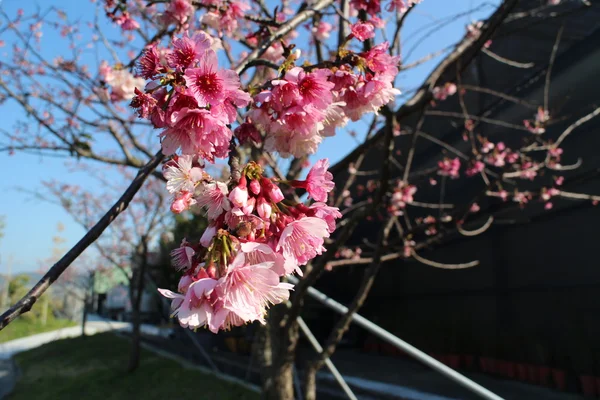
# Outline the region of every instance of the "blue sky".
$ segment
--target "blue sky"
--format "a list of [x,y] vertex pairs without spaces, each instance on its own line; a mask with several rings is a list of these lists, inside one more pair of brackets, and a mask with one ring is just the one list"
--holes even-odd
[[[53,244],[52,239],[57,233],[57,224],[62,223],[65,228],[60,234],[66,241],[61,247],[68,248],[75,244],[85,233],[60,206],[38,201],[33,194],[22,191],[38,191],[42,190],[41,181],[55,179],[80,185],[93,191],[94,182],[82,172],[74,172],[66,166],[64,159],[21,154],[11,156],[0,152],[0,168],[3,172],[0,187],[3,194],[0,198],[0,215],[4,215],[6,224],[4,238],[0,240],[0,275],[6,271],[7,259],[12,258],[12,272],[34,271],[40,268],[39,261],[51,256]],[[407,20],[404,32],[404,49],[408,50],[416,44],[415,50],[404,63],[409,63],[426,55],[455,43],[463,36],[465,27],[470,21],[485,18],[493,11],[493,5],[499,1],[465,0],[424,0]],[[334,162],[344,156],[351,148],[353,141],[344,131],[325,140],[317,156],[328,157]],[[52,0],[52,6],[66,11],[73,20],[80,16],[83,20],[92,20],[96,5],[84,0]],[[399,76],[399,89],[408,90],[419,85],[433,67],[439,62],[439,58]],[[23,8],[26,14],[33,12],[38,5],[43,9],[50,2],[44,1],[0,0],[0,8],[10,16],[14,16],[19,8]],[[16,121],[25,119],[19,107],[9,102],[0,105],[1,125],[9,131]],[[58,47],[64,42],[47,28],[41,43],[53,43],[53,46],[44,47],[45,54],[51,57],[67,49]],[[476,7],[480,8],[477,12],[451,19],[451,23],[422,41],[419,40],[431,26],[452,16]],[[0,58],[4,58],[11,43],[9,38],[0,38],[6,40],[6,48],[0,48]],[[359,131],[365,124],[359,122],[350,128]]]

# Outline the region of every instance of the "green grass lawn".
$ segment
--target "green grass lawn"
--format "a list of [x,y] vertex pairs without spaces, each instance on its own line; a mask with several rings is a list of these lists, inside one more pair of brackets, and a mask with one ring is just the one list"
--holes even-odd
[[20,317],[16,319],[0,332],[0,343],[36,334],[55,330],[66,327],[74,326],[78,323],[69,320],[61,319],[48,318],[46,325],[42,325],[39,319],[32,320]]
[[194,369],[185,368],[176,362],[162,357],[143,349],[140,366],[134,373],[126,373],[129,350],[129,340],[118,337],[110,333],[103,333],[91,337],[60,340],[14,356],[22,373],[10,400],[30,400],[83,399],[87,400],[128,399],[160,400],[171,399],[226,400],[258,400],[259,395],[233,383],[223,381]]

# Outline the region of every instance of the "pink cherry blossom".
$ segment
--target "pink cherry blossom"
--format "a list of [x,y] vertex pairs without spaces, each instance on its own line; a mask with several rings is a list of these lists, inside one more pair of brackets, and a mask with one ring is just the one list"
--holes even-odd
[[167,9],[168,16],[182,25],[187,22],[187,21],[194,13],[195,9],[190,0],[171,0],[171,1]]
[[439,166],[438,174],[442,176],[448,176],[452,178],[457,178],[459,175],[459,171],[461,163],[458,157],[452,159],[445,158],[445,159],[438,162],[438,168]]
[[174,267],[178,270],[189,270],[192,266],[192,258],[195,253],[194,249],[189,245],[184,238],[181,244],[177,249],[172,250],[170,254],[172,258]]
[[342,218],[342,215],[337,207],[332,207],[328,206],[324,203],[320,202],[317,202],[312,204],[309,208],[311,212],[312,216],[319,218],[323,220],[327,223],[327,229],[331,234],[336,228],[336,219]]
[[333,27],[330,23],[323,21],[319,21],[319,22],[316,27],[313,27],[312,30],[313,34],[316,39],[320,41],[324,41],[328,39],[330,35],[330,33]]
[[172,164],[167,166],[163,172],[165,179],[167,179],[167,190],[171,193],[177,193],[182,191],[193,192],[196,185],[203,177],[203,172],[201,168],[192,166],[193,162],[193,156],[187,155],[183,155],[178,157]]
[[210,224],[204,232],[200,239],[200,243],[203,247],[207,248],[210,247],[210,244],[212,240],[216,235],[217,232],[217,228],[215,224]]
[[208,105],[216,105],[223,101],[229,93],[234,93],[239,89],[240,85],[239,78],[235,72],[230,70],[219,70],[216,53],[212,51],[207,51],[200,59],[198,68],[193,68],[187,69],[184,76],[189,93],[196,99],[200,107],[204,107]]
[[231,209],[231,205],[228,199],[228,189],[226,183],[215,181],[206,184],[201,187],[196,195],[197,203],[198,205],[207,209],[207,215],[209,220],[215,220],[223,213]]
[[326,108],[332,101],[332,95],[331,91],[335,85],[327,80],[331,72],[325,69],[318,69],[310,73],[306,73],[301,67],[296,67],[289,70],[285,75],[286,80],[297,85],[300,98],[300,105],[305,106],[309,104],[319,108]]
[[478,174],[485,169],[485,165],[482,161],[476,160],[478,161],[473,162],[466,170],[465,172],[467,176],[473,176]]
[[272,268],[279,276],[281,276],[297,272],[302,276],[302,271],[298,268],[297,264],[287,262],[282,255],[274,251],[269,245],[256,242],[246,242],[240,244],[240,251],[244,253],[246,264],[258,264],[266,262],[273,263]]
[[272,304],[278,304],[285,301],[289,298],[289,291],[293,289],[293,285],[279,282],[279,275],[272,270],[273,262],[265,262],[252,265],[246,262],[244,254],[240,253],[229,266],[226,275],[220,279],[215,290],[223,297],[224,307],[244,321],[258,321],[265,324],[264,316],[266,309]]
[[137,74],[145,79],[153,79],[159,74],[163,72],[164,67],[161,61],[161,56],[158,51],[156,45],[151,45],[146,47],[141,58],[138,60],[137,69]]
[[282,232],[278,243],[276,249],[283,252],[284,257],[296,260],[298,265],[304,265],[311,259],[327,250],[323,246],[324,238],[329,236],[328,225],[324,220],[313,217],[305,217],[288,224]]
[[182,327],[193,329],[202,327],[209,323],[213,313],[213,309],[209,300],[210,295],[217,284],[216,280],[209,278],[204,278],[193,282],[187,289],[185,296],[163,289],[159,289],[160,293],[165,297],[173,299],[172,308]]
[[196,203],[195,199],[193,199],[191,192],[178,192],[180,193],[176,196],[171,205],[171,211],[176,214],[182,213],[182,212],[187,210],[192,205]]
[[328,159],[323,159],[316,162],[307,175],[306,180],[302,181],[292,181],[292,186],[306,189],[310,198],[320,202],[326,202],[328,197],[327,193],[331,191],[335,186],[333,179],[333,175],[328,171],[329,163]]
[[200,31],[190,38],[187,34],[180,38],[176,38],[172,43],[173,48],[167,57],[170,66],[174,68],[184,69],[194,65],[203,57],[204,57],[206,52],[210,50],[212,42],[210,38],[206,33]]
[[369,23],[359,22],[350,26],[352,36],[358,40],[362,42],[375,36],[374,26]]

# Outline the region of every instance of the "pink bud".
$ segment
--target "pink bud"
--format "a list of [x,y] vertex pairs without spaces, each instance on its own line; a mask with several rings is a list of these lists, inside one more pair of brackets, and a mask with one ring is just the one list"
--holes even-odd
[[268,197],[272,202],[277,203],[283,200],[284,196],[282,192],[278,186],[274,184],[271,180],[263,177],[261,180],[261,184],[262,188],[266,193]]
[[178,214],[188,209],[191,204],[193,200],[192,197],[192,193],[188,192],[183,192],[179,196],[175,198],[175,199],[171,205],[171,211],[176,214]]
[[229,199],[231,203],[238,207],[242,208],[242,207],[246,206],[248,199],[248,193],[247,189],[244,184],[244,187],[238,186],[237,186],[231,191],[229,195]]
[[270,218],[272,212],[272,208],[270,204],[266,201],[264,197],[260,197],[258,198],[257,211],[258,213],[261,218],[267,220]]
[[258,195],[259,194],[261,189],[260,184],[257,179],[253,179],[250,183],[249,188],[250,186],[250,190],[254,195]]
[[253,211],[256,203],[256,199],[254,198],[249,198],[246,205],[243,208],[242,206],[242,211],[244,215],[250,215]]

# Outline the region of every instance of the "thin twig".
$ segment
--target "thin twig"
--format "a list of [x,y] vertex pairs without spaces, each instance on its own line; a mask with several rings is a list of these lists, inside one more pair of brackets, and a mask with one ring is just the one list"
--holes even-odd
[[553,47],[545,79],[544,96],[544,111],[549,111],[549,95],[551,79],[551,75],[560,43],[563,31],[564,31],[564,24],[559,30]]
[[58,261],[50,269],[29,292],[7,311],[0,316],[0,330],[7,326],[8,324],[20,315],[30,310],[37,300],[60,276],[82,252],[94,242],[112,222],[117,216],[125,210],[135,195],[140,189],[145,181],[162,161],[164,156],[160,150],[144,167],[140,169],[136,177],[124,193],[100,220],[85,234],[83,238]]
[[447,269],[464,269],[474,267],[481,263],[477,260],[471,262],[458,264],[452,264],[442,263],[434,261],[424,258],[416,253],[413,249],[412,254],[414,259],[426,265],[431,266],[436,268]]

